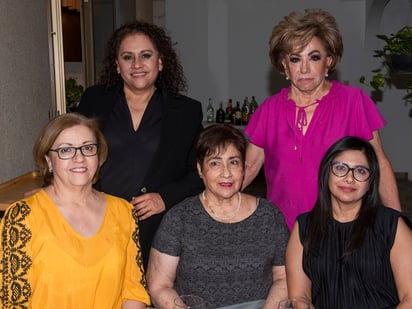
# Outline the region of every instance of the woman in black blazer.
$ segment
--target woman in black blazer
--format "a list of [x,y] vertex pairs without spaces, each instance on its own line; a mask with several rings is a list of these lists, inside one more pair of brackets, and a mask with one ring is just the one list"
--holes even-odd
[[172,46],[171,40],[163,29],[151,24],[136,21],[125,25],[116,30],[108,41],[103,70],[98,84],[87,89],[82,97],[77,111],[89,117],[97,118],[109,146],[109,156],[101,171],[101,177],[96,186],[99,190],[127,199],[134,205],[139,217],[140,239],[144,264],[146,265],[153,236],[165,211],[186,197],[194,195],[202,191],[203,185],[197,173],[194,145],[202,128],[202,108],[200,102],[180,94],[186,90],[186,83],[181,65]]

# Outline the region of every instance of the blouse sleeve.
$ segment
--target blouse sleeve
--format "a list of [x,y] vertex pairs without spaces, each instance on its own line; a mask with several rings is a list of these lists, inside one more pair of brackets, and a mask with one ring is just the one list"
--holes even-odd
[[14,204],[7,209],[5,215],[1,220],[0,229],[1,235],[0,256],[1,260],[0,265],[1,280],[0,287],[0,292],[1,308],[28,308],[29,300],[31,293],[31,289],[29,281],[29,270],[32,264],[32,260],[29,248],[29,243],[32,237],[32,233],[27,221],[31,210],[26,201],[22,200]]
[[127,249],[127,261],[124,285],[123,290],[123,300],[135,300],[140,301],[146,304],[146,305],[150,305],[150,301],[149,296],[147,290],[147,285],[146,278],[144,273],[143,262],[142,258],[140,245],[139,240],[139,229],[138,224],[137,211],[133,208],[132,212],[131,229],[132,233]]
[[355,131],[349,133],[363,138],[369,140],[373,138],[373,132],[378,130],[382,127],[386,125],[386,122],[375,104],[363,90],[353,87],[349,89],[346,94],[341,93],[341,100],[346,96],[346,103],[348,106],[348,113],[350,116],[348,120],[350,123],[350,128]]
[[256,110],[253,114],[248,123],[245,129],[245,133],[249,138],[250,142],[259,147],[264,148],[265,144],[265,133],[267,130],[267,122],[269,110],[267,109],[269,103],[266,99]]
[[152,243],[152,247],[163,253],[173,256],[180,256],[181,250],[181,239],[182,221],[179,215],[180,211],[178,205],[185,203],[185,200],[174,207],[165,214],[157,231]]

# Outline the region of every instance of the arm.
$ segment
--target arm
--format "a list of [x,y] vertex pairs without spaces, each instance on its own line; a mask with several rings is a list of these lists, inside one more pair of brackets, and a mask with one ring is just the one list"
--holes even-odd
[[[197,134],[193,135],[193,140],[187,155],[187,159],[185,164],[185,168],[183,177],[170,181],[170,179],[160,183],[157,193],[147,193],[132,199],[131,202],[138,211],[139,217],[140,220],[144,220],[156,214],[161,213],[170,208],[185,198],[200,193],[204,188],[203,183],[198,174],[196,167],[196,161],[195,146],[196,138],[203,128],[200,122],[196,130]],[[174,174],[165,175],[172,179]],[[162,178],[162,174],[159,174],[158,178]],[[181,155],[185,154],[184,150]]]
[[176,271],[179,260],[179,257],[171,256],[160,252],[152,247],[149,260],[147,276],[149,291],[154,307],[158,309],[164,309],[173,308],[173,301],[178,295],[173,287],[176,275]]
[[391,164],[384,151],[382,145],[378,131],[373,131],[373,138],[370,142],[374,148],[375,152],[376,152],[380,168],[380,175],[381,173],[379,188],[380,194],[383,204],[387,206],[395,209],[401,212],[401,206],[399,197],[398,192],[396,180]]
[[393,272],[400,302],[396,309],[407,308],[412,308],[412,237],[412,231],[401,218],[399,218],[394,244],[391,250],[390,257],[391,266]]
[[264,162],[264,149],[257,146],[252,143],[249,142],[246,153],[246,158],[245,163],[246,165],[245,176],[242,187],[242,191],[244,189],[252,182],[259,172]]
[[285,266],[272,266],[273,282],[271,288],[267,297],[263,308],[276,308],[281,300],[286,299],[288,295],[286,283],[286,277]]
[[286,267],[287,285],[289,294],[289,298],[305,298],[311,302],[311,280],[307,276],[304,271],[302,266],[303,250],[303,246],[299,238],[299,227],[298,222],[296,222],[292,231],[288,244],[286,251]]
[[146,305],[144,303],[136,301],[128,300],[122,304],[122,309],[145,309],[146,307]]

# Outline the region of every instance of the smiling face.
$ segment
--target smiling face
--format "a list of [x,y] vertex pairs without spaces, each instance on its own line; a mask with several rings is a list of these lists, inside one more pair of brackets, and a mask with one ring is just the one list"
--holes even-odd
[[241,155],[234,145],[229,144],[224,152],[220,153],[216,152],[206,156],[201,166],[198,162],[198,170],[201,175],[207,191],[208,193],[213,195],[218,199],[227,199],[233,197],[240,190],[244,176],[244,170],[241,158]]
[[[97,154],[93,156],[84,156],[79,149],[78,149],[74,157],[71,159],[61,160],[56,151],[49,151],[45,158],[47,162],[49,169],[52,169],[54,177],[53,178],[53,184],[58,185],[62,185],[66,187],[75,186],[91,186],[99,164],[99,159]],[[51,148],[54,149],[65,147],[79,147],[91,144],[96,144],[96,139],[91,130],[87,127],[83,125],[77,125],[63,130],[56,139]]]
[[121,76],[124,82],[125,87],[132,91],[139,91],[152,90],[159,73],[163,69],[162,61],[158,52],[150,39],[146,35],[138,33],[126,36],[120,44],[116,62],[117,66],[117,71]]
[[[358,208],[361,206],[361,200],[369,188],[369,181],[359,182],[353,176],[353,171],[349,171],[346,176],[340,177],[331,172],[330,173],[328,182],[332,200],[332,207],[346,205]],[[347,150],[335,157],[334,162],[338,162],[345,163],[349,168],[362,167],[369,169],[369,165],[366,157],[363,152],[356,150]]]
[[323,44],[317,37],[313,37],[307,46],[301,51],[288,54],[282,62],[285,70],[285,73],[291,82],[292,88],[301,92],[305,92],[310,93],[315,91],[322,87],[325,80],[325,76],[328,72],[328,68],[332,62],[332,58],[328,56]]

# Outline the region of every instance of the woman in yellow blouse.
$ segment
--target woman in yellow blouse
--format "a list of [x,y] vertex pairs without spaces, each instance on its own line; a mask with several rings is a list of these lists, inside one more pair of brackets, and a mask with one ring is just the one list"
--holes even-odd
[[145,308],[150,302],[146,289],[138,236],[137,216],[131,204],[124,200],[94,190],[91,185],[96,181],[99,170],[107,156],[107,145],[95,121],[74,113],[62,115],[48,123],[41,132],[34,146],[33,154],[36,165],[43,172],[45,187],[34,194],[9,206],[1,223],[0,260],[1,273],[0,290],[1,308],[57,308],[62,309]]

